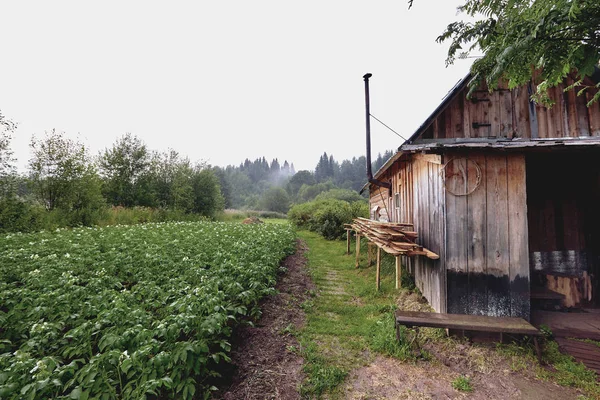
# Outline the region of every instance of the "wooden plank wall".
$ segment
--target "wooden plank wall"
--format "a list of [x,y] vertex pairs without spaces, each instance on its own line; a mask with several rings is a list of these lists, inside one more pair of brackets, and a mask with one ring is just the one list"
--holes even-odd
[[[475,91],[470,100],[466,98],[467,88],[462,90],[424,133],[423,138],[443,139],[454,138],[548,138],[575,137],[600,136],[600,103],[595,103],[592,107],[586,108],[586,104],[598,90],[590,90],[582,96],[576,96],[576,89],[564,93],[564,88],[573,83],[572,79],[568,78],[565,83],[549,90],[549,96],[555,104],[550,108],[530,102],[530,95],[536,88],[532,85],[519,87],[512,90],[502,88],[490,93],[484,89]],[[479,123],[479,128],[473,125]]]
[[406,207],[402,209],[402,216],[411,221],[419,235],[417,242],[427,248],[441,255],[440,260],[433,260],[423,257],[415,257],[412,261],[416,285],[432,307],[439,312],[446,312],[446,274],[444,266],[445,229],[444,218],[445,199],[442,179],[440,173],[442,167],[440,163],[434,163],[424,159],[413,158],[410,162],[405,163],[404,167],[396,177],[407,189],[401,193],[401,198]]
[[390,218],[393,217],[392,213],[389,206],[390,199],[389,196],[389,191],[387,188],[383,188],[375,187],[374,189],[372,184],[371,191],[369,203],[369,211],[371,216],[373,208],[378,206],[380,209],[380,216],[379,220],[384,221],[390,221]]
[[[447,312],[499,316],[517,316],[529,319],[529,271],[527,214],[525,186],[525,159],[523,155],[513,154],[457,154],[446,155],[456,159],[446,167],[445,176],[454,176],[454,179],[446,179],[445,206],[446,240],[445,258],[447,274]],[[480,167],[480,184],[474,192],[465,196],[458,196],[451,193],[464,193],[464,187],[473,187],[478,174],[475,162]]]
[[[432,163],[426,159],[420,159],[416,156],[406,159],[402,159],[393,164],[380,179],[392,183],[392,198],[387,189],[380,190],[374,189],[370,196],[370,208],[385,203],[392,204],[394,208],[394,222],[400,222],[412,223],[419,236],[416,242],[443,256],[438,260],[431,260],[424,257],[415,257],[408,260],[415,277],[415,282],[421,292],[435,310],[439,312],[446,312],[446,276],[443,257],[445,244],[445,223],[444,214],[445,200],[443,184],[440,172],[442,167],[441,160]],[[395,210],[395,204],[391,201],[397,192],[400,199],[399,221]]]

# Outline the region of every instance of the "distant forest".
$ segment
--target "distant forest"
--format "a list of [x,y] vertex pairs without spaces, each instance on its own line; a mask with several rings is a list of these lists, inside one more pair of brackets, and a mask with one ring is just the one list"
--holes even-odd
[[[257,210],[286,214],[291,206],[320,198],[333,198],[350,202],[364,199],[358,193],[366,181],[365,157],[361,156],[339,162],[324,152],[315,165],[314,171],[295,171],[293,163],[275,158],[269,162],[264,156],[253,160],[247,159],[238,165],[222,167],[193,162],[173,150],[159,151],[149,149],[141,139],[131,134],[124,134],[109,148],[93,156],[83,144],[67,137],[64,133],[53,130],[40,137],[33,136],[30,143],[31,153],[26,173],[17,173],[11,145],[16,126],[0,113],[0,231],[26,231],[71,226],[190,219],[205,217],[216,218],[226,209]],[[388,151],[377,156],[372,169],[377,170],[393,153]]]
[[[238,166],[230,165],[224,168],[213,166],[213,170],[219,179],[226,208],[245,209],[257,209],[271,211],[286,212],[290,203],[302,203],[312,200],[321,193],[335,189],[359,192],[366,182],[366,160],[365,156],[354,157],[350,160],[336,161],[333,156],[324,152],[317,162],[313,171],[304,170],[295,171],[294,164],[284,160],[282,164],[277,158],[268,162],[264,157],[251,161],[247,159]],[[383,154],[379,153],[372,164],[373,171],[377,171],[394,152],[387,151]],[[272,201],[273,196],[279,196],[279,201]]]

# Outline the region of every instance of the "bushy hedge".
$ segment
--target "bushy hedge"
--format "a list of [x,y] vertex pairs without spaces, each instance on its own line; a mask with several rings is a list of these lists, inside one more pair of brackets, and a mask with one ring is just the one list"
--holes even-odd
[[287,219],[287,214],[282,213],[273,211],[247,210],[226,209],[215,218],[219,221],[240,221],[247,218],[251,217],[255,217],[269,219]]
[[0,198],[0,233],[15,232],[34,232],[44,230],[53,230],[64,227],[126,225],[155,222],[184,221],[201,221],[210,219],[197,213],[187,213],[181,210],[176,210],[160,208],[140,207],[127,208],[123,207],[102,207],[98,208],[84,207],[70,211],[59,209],[48,211],[42,206],[34,202],[26,201],[13,196],[8,198]]
[[288,214],[289,220],[298,228],[311,230],[320,234],[327,239],[331,240],[344,238],[345,233],[344,224],[351,223],[354,218],[359,217],[368,217],[368,204],[363,201],[359,201],[350,203],[345,201],[332,199],[314,201],[296,205],[292,207]]
[[14,196],[8,197],[0,197],[0,233],[13,232],[19,231],[24,232],[30,232],[42,229],[46,224],[45,210],[41,206],[37,206],[21,200]]

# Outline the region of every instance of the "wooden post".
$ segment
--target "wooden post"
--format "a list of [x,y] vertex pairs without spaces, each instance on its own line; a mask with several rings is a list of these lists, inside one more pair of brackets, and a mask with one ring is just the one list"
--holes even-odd
[[372,247],[375,245],[371,242],[368,242],[367,255],[368,255],[367,266],[368,267],[370,267],[372,265],[373,261],[372,252]]
[[395,256],[396,270],[396,289],[402,288],[401,287],[401,267],[400,256]]
[[345,254],[349,255],[350,253],[350,249],[351,235],[351,231],[350,229],[346,229],[347,233],[347,253]]
[[380,278],[381,258],[381,250],[379,246],[377,248],[377,255],[376,274],[376,287],[378,291],[380,288]]
[[357,231],[356,236],[356,259],[355,268],[359,268],[360,247],[360,240],[361,236]]

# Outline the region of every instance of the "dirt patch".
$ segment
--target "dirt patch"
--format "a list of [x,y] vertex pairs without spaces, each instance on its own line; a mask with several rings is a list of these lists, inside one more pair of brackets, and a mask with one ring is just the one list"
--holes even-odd
[[575,399],[579,393],[572,389],[537,380],[526,373],[516,373],[500,368],[493,368],[487,373],[470,370],[471,383],[474,390],[470,393],[459,392],[452,387],[452,381],[463,374],[453,368],[433,362],[420,361],[415,363],[408,363],[380,356],[367,366],[353,371],[347,380],[344,389],[344,398],[360,400],[393,399],[465,399],[484,400],[517,399],[550,400]]
[[286,268],[286,272],[280,276],[276,287],[278,293],[264,300],[261,305],[262,315],[254,327],[245,326],[237,330],[232,341],[232,367],[229,373],[231,381],[214,394],[214,398],[225,400],[254,399],[299,399],[298,388],[304,377],[302,370],[303,359],[296,353],[300,346],[292,333],[304,325],[305,317],[301,304],[311,296],[315,289],[305,267],[306,263],[305,253],[308,249],[303,241],[298,241],[296,253],[286,258],[282,265]]
[[242,224],[263,224],[264,222],[257,217],[253,216],[247,218],[242,221]]

